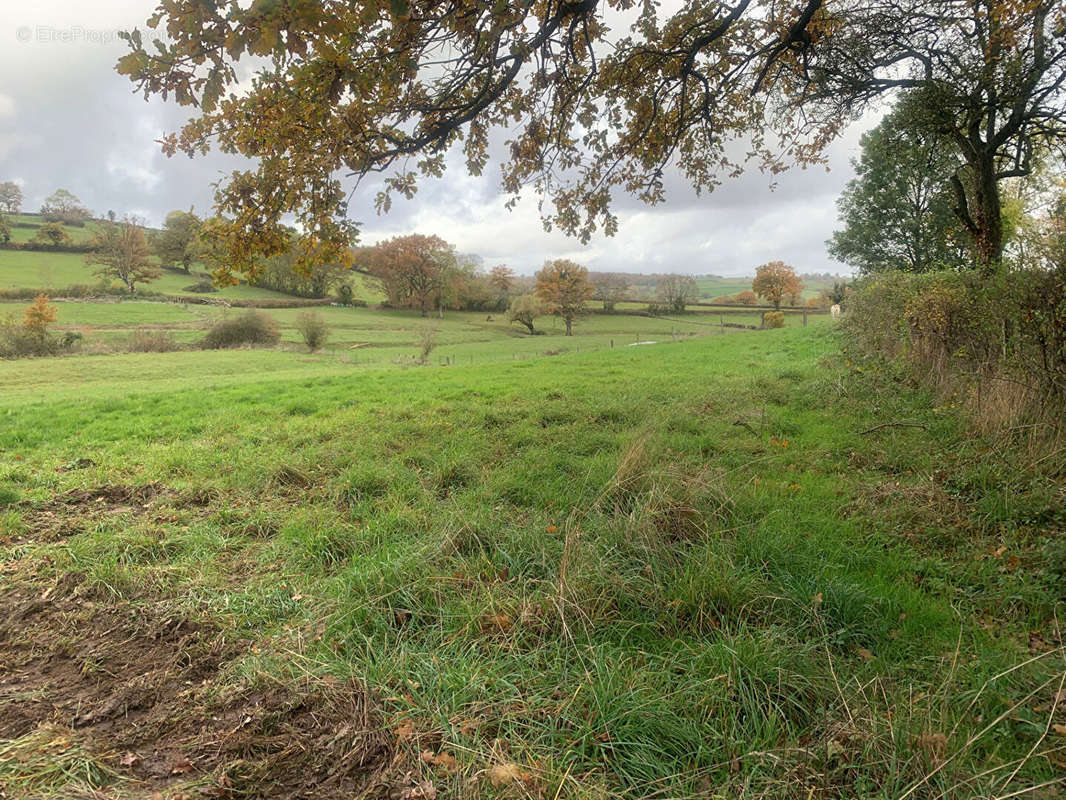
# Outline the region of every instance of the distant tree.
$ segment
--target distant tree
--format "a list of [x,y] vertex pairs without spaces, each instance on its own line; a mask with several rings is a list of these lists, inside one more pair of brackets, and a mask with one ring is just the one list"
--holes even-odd
[[90,211],[84,207],[76,196],[64,189],[58,189],[52,195],[47,198],[41,208],[41,214],[49,221],[55,221],[71,225],[81,225],[92,216]]
[[200,247],[199,233],[202,222],[191,210],[187,212],[178,210],[170,212],[167,216],[162,231],[154,238],[153,249],[163,266],[179,265],[188,274],[191,270],[191,264],[198,258]]
[[505,265],[498,265],[491,269],[489,275],[489,282],[502,296],[506,297],[510,293],[515,281],[515,275],[514,271]]
[[18,184],[12,181],[0,182],[0,210],[13,214],[19,213],[23,197],[22,191]]
[[602,309],[609,312],[614,310],[616,304],[625,299],[629,288],[629,282],[626,275],[619,273],[590,273],[590,280],[594,290],[592,298],[602,303]]
[[672,311],[680,312],[685,310],[685,306],[692,302],[699,293],[699,288],[691,275],[664,275],[659,280],[658,293],[660,302]]
[[516,322],[526,327],[530,334],[536,334],[534,323],[536,318],[545,314],[546,309],[543,301],[535,295],[528,294],[516,296],[511,302],[508,313],[508,318],[512,323]]
[[780,310],[782,301],[789,295],[798,295],[802,290],[802,285],[796,275],[794,268],[781,261],[774,261],[757,267],[755,278],[752,285],[752,290],[755,294],[773,304],[776,310]]
[[0,213],[0,243],[6,243],[10,241],[11,237],[11,230],[10,225],[3,213]]
[[143,228],[135,218],[127,217],[120,222],[106,222],[91,241],[92,251],[86,257],[86,264],[100,266],[95,272],[99,276],[118,279],[134,294],[138,283],[146,283],[160,276],[162,271],[152,261]]
[[748,305],[756,305],[758,301],[757,295],[751,290],[743,290],[736,294],[733,299],[737,304]]
[[448,279],[453,276],[457,261],[454,247],[439,237],[414,234],[383,241],[374,247],[370,254],[370,273],[378,282],[392,304],[399,306],[407,305],[419,308],[423,317],[427,316],[430,309],[439,305]]
[[544,302],[548,313],[562,317],[564,321],[566,335],[571,337],[573,320],[585,311],[585,302],[591,298],[594,290],[588,279],[588,269],[564,258],[546,262],[542,269],[537,273],[535,295]]
[[831,304],[842,304],[845,298],[848,286],[846,281],[834,281],[832,288],[825,293]]
[[72,245],[72,241],[61,222],[47,222],[38,228],[32,240],[35,243],[47,245],[55,247]]
[[333,289],[345,281],[350,272],[347,264],[333,261],[323,263],[304,253],[309,243],[292,231],[290,244],[284,252],[264,259],[250,283],[257,286],[296,296],[320,298],[327,297]]
[[917,119],[923,111],[915,108],[917,96],[904,96],[890,114],[861,139],[861,156],[852,164],[857,175],[847,185],[836,204],[842,226],[827,243],[830,255],[866,273],[896,269],[913,272],[963,266],[967,261],[964,249],[954,243],[961,226],[954,212],[950,181],[957,167],[954,145],[924,127]]

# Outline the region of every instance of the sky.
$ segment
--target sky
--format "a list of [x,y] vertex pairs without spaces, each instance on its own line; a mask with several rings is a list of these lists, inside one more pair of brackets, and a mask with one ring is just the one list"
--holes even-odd
[[[34,3],[0,3],[0,140],[0,180],[17,180],[24,190],[24,210],[37,210],[46,196],[61,186],[75,194],[95,213],[132,214],[158,226],[169,210],[194,208],[201,216],[211,214],[213,183],[243,163],[235,157],[217,153],[191,160],[183,155],[166,158],[156,140],[181,126],[187,110],[154,97],[147,102],[113,66],[126,47],[115,32],[143,25],[155,6],[155,0],[38,0]],[[510,212],[501,193],[498,166],[475,178],[467,175],[458,156],[443,178],[424,181],[414,199],[395,198],[389,215],[377,216],[372,202],[378,187],[367,181],[355,191],[348,214],[361,223],[363,243],[412,232],[441,235],[464,253],[480,255],[487,266],[503,263],[529,275],[548,258],[571,258],[593,270],[656,273],[751,275],[758,264],[783,259],[801,272],[848,272],[845,266],[829,258],[824,245],[836,226],[835,200],[852,174],[849,160],[857,156],[859,136],[876,121],[870,117],[854,125],[827,151],[828,166],[787,172],[772,179],[756,171],[734,180],[727,179],[712,193],[698,197],[676,176],[667,175],[668,194],[665,203],[650,208],[626,197],[615,203],[621,225],[615,237],[596,236],[586,246],[558,232],[545,233],[531,192]]]

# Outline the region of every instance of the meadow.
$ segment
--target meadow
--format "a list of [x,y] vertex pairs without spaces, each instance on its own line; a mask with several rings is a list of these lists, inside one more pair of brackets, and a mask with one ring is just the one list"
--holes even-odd
[[[0,595],[8,612],[0,627],[0,784],[10,797],[716,797],[995,797],[1060,779],[1065,749],[1051,728],[1063,667],[1056,611],[1065,576],[1044,552],[1046,527],[1061,517],[1060,488],[1021,447],[971,434],[953,409],[906,385],[885,365],[857,360],[825,317],[805,328],[674,336],[682,322],[618,315],[582,319],[579,336],[514,337],[480,315],[449,314],[436,325],[451,366],[352,362],[344,343],[374,339],[384,355],[412,351],[421,319],[406,313],[326,308],[341,347],[313,356],[296,348],[69,357],[0,363]],[[62,305],[60,321],[78,325],[186,324],[190,309],[126,302],[107,307]],[[569,346],[554,356],[512,357],[517,344]],[[591,346],[594,340],[631,335],[659,342],[635,347]]]

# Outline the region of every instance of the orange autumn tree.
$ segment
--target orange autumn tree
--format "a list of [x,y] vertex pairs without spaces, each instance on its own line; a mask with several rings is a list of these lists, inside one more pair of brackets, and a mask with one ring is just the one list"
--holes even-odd
[[42,339],[47,335],[49,325],[56,320],[57,310],[55,306],[50,305],[48,296],[42,293],[37,295],[34,302],[25,309],[22,326],[24,330],[37,338]]
[[559,316],[565,321],[565,335],[571,336],[573,320],[585,311],[585,304],[592,296],[595,290],[588,277],[587,269],[568,259],[559,259],[546,262],[536,276],[535,294],[546,306],[548,313]]
[[455,279],[457,272],[457,259],[454,247],[437,236],[413,234],[389,239],[374,246],[369,253],[369,272],[376,279],[392,305],[419,308],[424,318],[433,306],[443,310],[442,297],[450,281]]
[[781,261],[774,261],[758,266],[752,285],[752,291],[774,305],[775,310],[780,310],[781,304],[785,297],[794,295],[799,296],[804,286],[796,274],[794,268]]

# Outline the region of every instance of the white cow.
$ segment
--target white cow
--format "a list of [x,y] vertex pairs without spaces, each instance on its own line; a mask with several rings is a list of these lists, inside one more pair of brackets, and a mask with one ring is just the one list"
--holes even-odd
[[841,311],[841,306],[838,304],[833,304],[830,308],[830,312],[833,319],[837,319],[840,315]]

